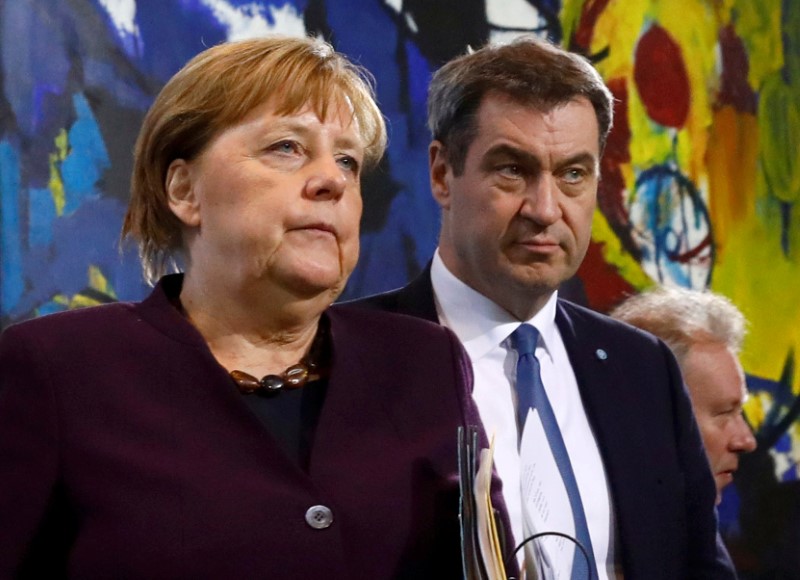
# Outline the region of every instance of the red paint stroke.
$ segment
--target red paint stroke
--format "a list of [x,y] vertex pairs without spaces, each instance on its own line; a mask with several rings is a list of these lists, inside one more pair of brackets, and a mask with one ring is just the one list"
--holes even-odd
[[632,238],[628,212],[625,206],[625,182],[620,166],[630,162],[630,150],[631,132],[628,120],[628,104],[629,100],[626,78],[617,78],[607,81],[607,85],[614,97],[614,122],[612,130],[609,135],[601,162],[601,180],[598,186],[598,207],[603,214],[625,250],[638,260],[639,248]]
[[[709,233],[696,247],[695,247],[682,253],[670,255],[670,259],[675,262],[684,264],[694,260],[696,258],[705,250],[710,248],[712,244],[712,239]],[[706,257],[704,257],[704,261]]]
[[602,161],[606,165],[616,165],[630,162],[630,152],[629,147],[631,139],[631,131],[628,118],[628,106],[629,100],[626,79],[622,78],[609,79],[606,83],[614,98],[614,106],[613,110],[614,120],[612,129],[608,137]]
[[720,30],[719,37],[719,43],[722,66],[720,85],[720,90],[716,100],[718,105],[730,105],[737,110],[744,113],[757,114],[757,98],[755,93],[748,83],[749,65],[749,58],[745,47],[741,39],[736,33],[732,25],[728,25]]
[[584,5],[582,9],[578,25],[575,30],[570,44],[571,50],[579,50],[588,54],[595,26],[600,16],[611,0],[589,0]]
[[665,29],[655,23],[640,39],[635,52],[634,77],[639,93],[649,117],[656,122],[667,127],[681,128],[685,123],[688,116],[690,101],[690,87],[687,73],[679,46]]
[[589,307],[600,312],[608,312],[626,297],[637,292],[619,273],[614,267],[606,262],[602,253],[603,243],[591,241],[588,248],[587,253],[578,271],[578,275],[582,282]]

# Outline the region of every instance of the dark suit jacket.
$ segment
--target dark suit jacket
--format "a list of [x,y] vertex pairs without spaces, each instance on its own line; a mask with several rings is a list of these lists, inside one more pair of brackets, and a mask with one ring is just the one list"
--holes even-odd
[[[587,416],[595,434],[608,477],[619,538],[617,547],[626,580],[658,580],[730,578],[736,577],[726,551],[718,537],[714,506],[715,489],[688,398],[675,360],[668,348],[653,336],[567,301],[559,300],[556,317],[577,381]],[[359,305],[438,321],[428,267],[421,275],[404,288],[358,301]]]
[[[172,278],[142,303],[120,303],[44,317],[8,328],[0,339],[0,577],[155,578],[460,578],[456,427],[479,422],[470,397],[471,368],[456,337],[436,325],[406,317],[339,306],[328,310],[334,352],[332,370],[307,473],[287,457],[243,401],[224,368],[217,363],[200,335],[169,302],[181,280]],[[331,508],[334,521],[328,529],[313,529],[305,521],[306,510],[320,504]]]

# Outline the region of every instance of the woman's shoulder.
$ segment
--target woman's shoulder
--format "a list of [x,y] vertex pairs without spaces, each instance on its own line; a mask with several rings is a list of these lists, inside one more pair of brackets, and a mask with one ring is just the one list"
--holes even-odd
[[33,335],[85,331],[97,326],[105,326],[110,322],[126,318],[135,308],[135,304],[128,302],[116,302],[114,303],[92,306],[52,313],[15,323],[7,327],[3,332],[22,335]]
[[0,344],[12,344],[30,343],[44,349],[50,346],[63,350],[86,348],[112,339],[117,340],[126,334],[126,320],[136,319],[132,314],[137,306],[132,302],[113,302],[115,303],[92,306],[48,314],[15,323],[4,329],[0,335]]

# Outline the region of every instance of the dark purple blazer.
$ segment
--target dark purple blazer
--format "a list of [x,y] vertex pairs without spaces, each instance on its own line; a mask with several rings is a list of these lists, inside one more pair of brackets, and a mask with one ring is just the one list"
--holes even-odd
[[[9,327],[0,338],[0,577],[148,578],[460,578],[456,427],[479,423],[470,395],[471,368],[456,338],[439,326],[411,318],[345,306],[328,309],[334,354],[332,370],[307,473],[286,456],[245,403],[224,368],[217,363],[198,332],[180,315],[167,298],[181,282],[169,277],[142,303],[120,303],[48,316]],[[315,504],[329,507],[334,521],[328,529],[314,529],[305,520],[306,511]]]
[[[558,300],[556,320],[576,377],[584,406],[599,447],[609,482],[618,533],[618,552],[626,580],[735,579],[732,563],[717,533],[714,484],[684,385],[674,357],[668,347],[651,335],[570,302]],[[415,316],[438,322],[429,267],[405,288],[358,301],[356,305]]]

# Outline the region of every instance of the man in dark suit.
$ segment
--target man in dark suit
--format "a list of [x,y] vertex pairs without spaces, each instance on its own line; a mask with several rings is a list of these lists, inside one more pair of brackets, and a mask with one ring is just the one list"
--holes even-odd
[[504,484],[504,496],[516,542],[533,534],[559,532],[573,537],[584,551],[548,537],[528,544],[518,554],[519,563],[548,577],[645,579],[728,578],[736,576],[716,532],[714,485],[681,376],[669,349],[654,337],[558,298],[557,287],[575,273],[587,250],[596,200],[600,158],[612,121],[612,96],[595,70],[582,58],[530,37],[507,45],[486,47],[449,62],[434,75],[429,92],[429,126],[434,137],[429,149],[431,189],[443,212],[438,251],[421,276],[402,289],[366,299],[360,304],[438,321],[455,331],[472,359],[475,378],[474,398],[489,436],[495,436],[495,465]]

